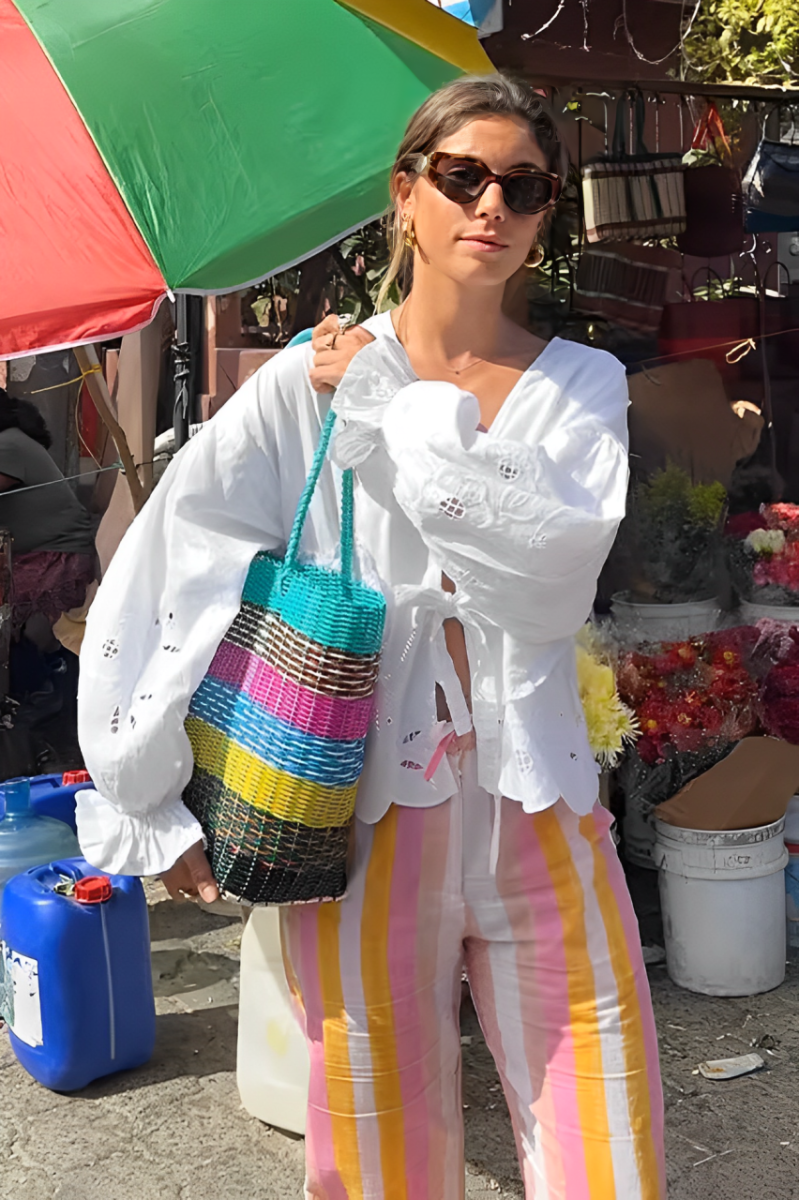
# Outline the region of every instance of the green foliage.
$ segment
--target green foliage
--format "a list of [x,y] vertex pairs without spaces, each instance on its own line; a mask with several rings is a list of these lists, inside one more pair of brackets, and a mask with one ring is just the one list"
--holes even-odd
[[661,525],[665,524],[683,528],[695,527],[709,530],[717,527],[721,519],[726,501],[726,490],[720,482],[693,485],[687,473],[671,462],[666,468],[654,473],[650,480],[640,485],[636,493],[639,507],[650,523]]
[[[380,219],[362,228],[327,250],[327,274],[320,298],[321,311],[352,315],[355,323],[360,323],[374,314],[377,295],[390,259],[384,221]],[[282,347],[290,337],[302,285],[302,268],[296,267],[274,275],[255,288],[243,293],[245,310],[244,325],[251,325],[250,312],[255,316],[258,332],[266,344]],[[396,283],[389,292],[389,308],[401,302]]]
[[688,500],[688,516],[689,522],[700,528],[714,529],[718,527],[724,512],[727,498],[725,489],[719,481],[708,485],[698,485],[693,488]]
[[777,84],[790,87],[799,73],[799,5],[796,0],[705,0],[685,42],[686,78],[712,82],[737,82],[752,85]]
[[668,603],[704,598],[713,594],[716,557],[727,498],[725,488],[719,483],[693,485],[687,473],[676,465],[670,464],[633,490],[628,536],[632,536],[634,554],[652,600]]

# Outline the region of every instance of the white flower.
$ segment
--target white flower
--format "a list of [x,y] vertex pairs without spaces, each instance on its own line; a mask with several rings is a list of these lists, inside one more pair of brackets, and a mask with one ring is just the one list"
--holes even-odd
[[780,530],[754,529],[745,540],[747,545],[759,555],[771,555],[781,553],[784,548],[786,540],[784,532]]

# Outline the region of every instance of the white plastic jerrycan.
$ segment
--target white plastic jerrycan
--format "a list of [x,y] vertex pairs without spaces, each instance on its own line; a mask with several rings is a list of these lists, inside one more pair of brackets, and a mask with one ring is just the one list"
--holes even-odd
[[254,908],[242,935],[237,1070],[237,1081],[242,1103],[249,1113],[267,1124],[298,1134],[305,1134],[310,1065],[306,1042],[293,1011],[282,957],[278,907]]

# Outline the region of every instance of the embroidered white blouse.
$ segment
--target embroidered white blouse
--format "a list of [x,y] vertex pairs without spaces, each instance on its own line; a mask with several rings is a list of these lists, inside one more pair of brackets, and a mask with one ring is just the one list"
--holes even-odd
[[[578,813],[588,813],[597,798],[597,769],[588,744],[576,682],[573,636],[590,613],[599,572],[623,515],[627,482],[626,381],[623,366],[609,354],[554,338],[507,397],[489,432],[480,434],[477,398],[451,384],[417,381],[387,313],[365,323],[376,339],[355,356],[332,401],[339,416],[331,463],[323,471],[303,537],[303,553],[332,562],[338,549],[340,468],[356,467],[356,536],[362,576],[387,594],[388,616],[374,720],[356,804],[359,819],[376,823],[392,803],[422,807],[440,803],[456,790],[446,754],[429,780],[424,775],[446,728],[436,718],[435,684],[442,685],[457,733],[470,729],[470,718],[444,643],[442,621],[455,615],[464,626],[470,665],[480,784],[491,794],[508,796],[532,813],[563,799]],[[96,867],[119,873],[155,874],[169,867],[202,833],[180,798],[193,766],[184,724],[189,702],[239,607],[244,578],[256,550],[283,550],[331,397],[316,395],[308,381],[309,345],[284,351],[263,367],[178,455],[125,536],[90,611],[81,657],[78,735],[95,788],[78,793],[78,832],[84,855]],[[442,571],[457,585],[454,596],[442,592]]]

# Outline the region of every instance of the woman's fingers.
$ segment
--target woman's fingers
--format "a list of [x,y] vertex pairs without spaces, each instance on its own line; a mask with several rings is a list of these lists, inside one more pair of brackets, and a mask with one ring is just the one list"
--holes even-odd
[[214,879],[210,865],[200,842],[193,845],[183,856],[189,871],[194,888],[204,901],[211,903],[220,897],[219,889]]
[[315,328],[313,344],[315,352],[313,366],[309,373],[312,386],[319,393],[331,392],[339,385],[351,361],[362,348],[374,340],[373,336],[361,327],[357,327],[340,332],[337,325],[333,327],[332,320],[338,321],[337,317],[328,319]]
[[160,876],[173,901],[199,895],[209,903],[219,898],[219,892],[201,842],[197,842],[177,860],[175,864]]
[[337,314],[331,314],[314,328],[312,339],[312,348],[316,351],[330,344],[333,335],[339,333],[340,329],[340,322]]

